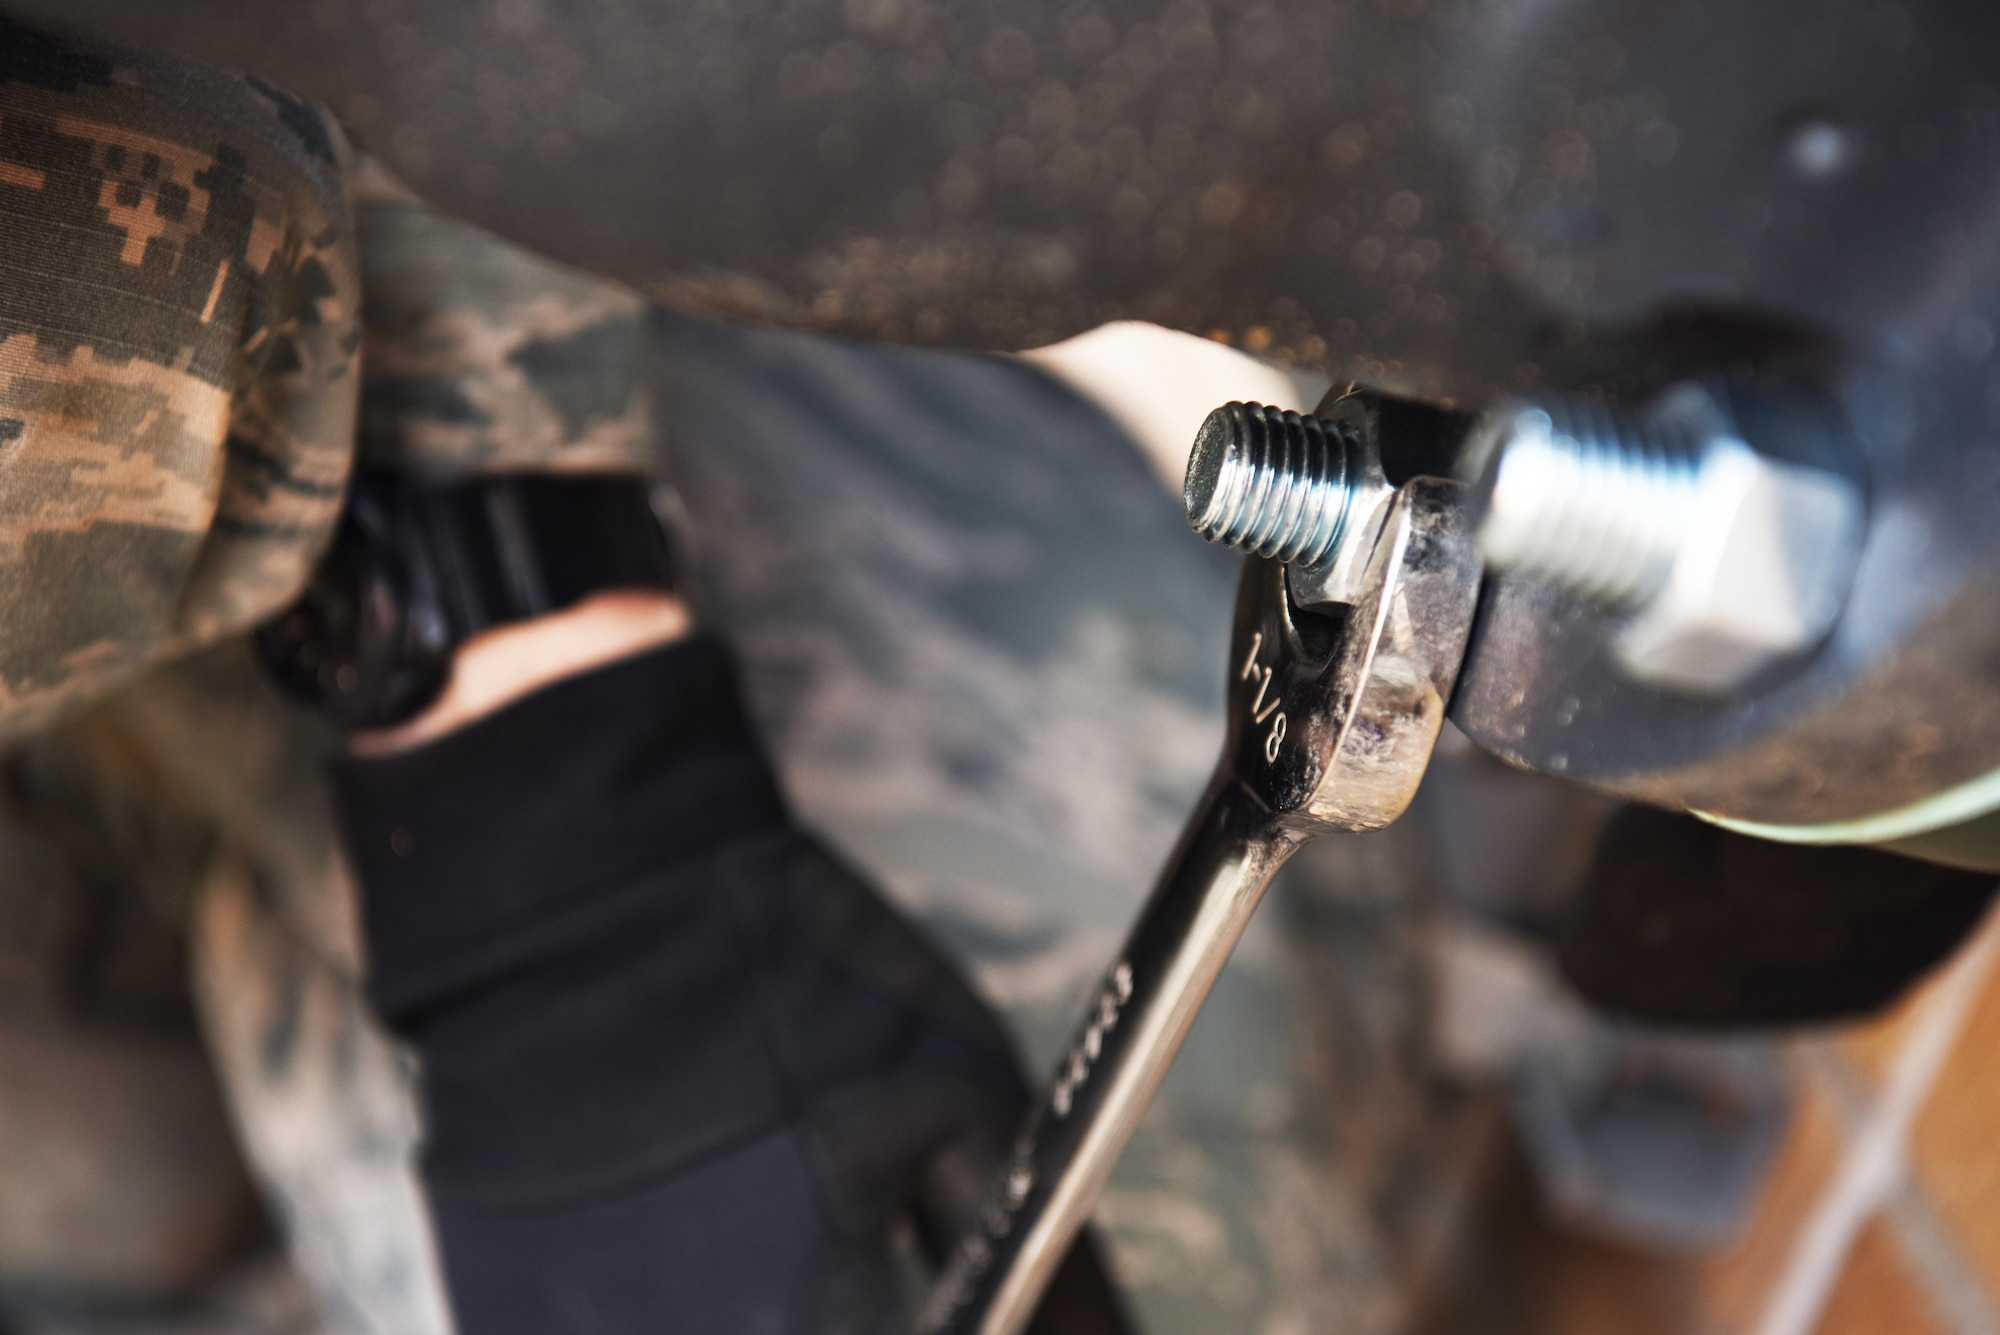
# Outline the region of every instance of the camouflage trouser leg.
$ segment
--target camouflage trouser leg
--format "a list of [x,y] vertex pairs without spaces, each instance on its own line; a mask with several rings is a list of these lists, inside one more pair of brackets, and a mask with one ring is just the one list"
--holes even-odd
[[451,1328],[414,1164],[419,1128],[412,1065],[366,1009],[354,888],[337,846],[321,777],[323,740],[307,719],[272,695],[241,644],[230,644],[156,670],[93,707],[83,721],[115,732],[134,755],[214,825],[218,846],[190,915],[190,960],[195,1001],[242,1146],[329,1335],[449,1335]]
[[28,31],[0,17],[0,609],[0,730],[16,733],[150,662],[247,626],[296,589],[337,513],[348,468],[358,387],[359,279],[344,181],[349,150],[326,114],[254,80]]
[[[26,29],[0,16],[0,735],[19,736],[163,660],[246,628],[294,593],[336,518],[352,458],[358,382],[360,279],[347,186],[353,158],[339,129],[322,111],[255,80]],[[407,1093],[388,1046],[362,1015],[354,982],[260,911],[248,886],[299,872],[223,856],[203,920],[197,990],[251,1154],[336,1327],[361,1331],[441,1332],[447,1328],[410,1165]],[[288,1026],[302,1048],[341,1046],[340,1061],[319,1053],[320,1082],[284,1077],[315,1063],[288,1058],[272,1040]],[[402,1291],[383,1301],[356,1239],[389,1251]],[[219,776],[254,768],[255,755],[176,747],[166,757],[203,756]],[[369,1154],[339,1153],[370,1113],[387,1130]],[[328,856],[308,873],[323,882],[339,874]]]
[[649,425],[637,387],[639,299],[622,289],[541,263],[421,207],[360,161],[325,112],[256,80],[29,30],[0,16],[0,637],[0,734],[16,733],[149,664],[247,627],[296,591],[335,519],[354,450],[366,260],[370,390],[361,441],[373,461],[432,471],[501,466],[599,466],[637,460]]
[[0,15],[0,737],[21,737],[101,698],[92,715],[205,811],[220,837],[209,889],[192,914],[194,992],[246,1151],[330,1328],[359,1335],[443,1335],[449,1326],[412,1163],[417,1131],[408,1065],[365,1010],[351,887],[337,857],[316,770],[324,739],[269,697],[241,654],[226,646],[165,670],[156,666],[233,637],[292,596],[329,535],[358,446],[369,462],[431,473],[495,467],[638,466],[651,428],[637,373],[641,302],[627,291],[545,264],[422,207],[354,151],[327,113],[256,80],[23,27]]

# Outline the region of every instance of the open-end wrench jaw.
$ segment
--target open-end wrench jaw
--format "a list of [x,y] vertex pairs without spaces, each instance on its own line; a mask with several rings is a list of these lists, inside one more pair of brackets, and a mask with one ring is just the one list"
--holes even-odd
[[917,1325],[925,1334],[1016,1335],[1025,1328],[1273,875],[1303,842],[1325,831],[1376,829],[1399,816],[1414,796],[1438,736],[1471,626],[1482,566],[1461,517],[1460,483],[1419,475],[1384,497],[1368,518],[1351,601],[1302,605],[1293,595],[1299,572],[1270,559],[1249,558],[1239,586],[1229,668],[1227,733],[1219,766],[1125,945],[1095,994],[1044,1099],[1030,1115],[992,1197],[956,1250]]
[[1416,477],[1388,501],[1357,602],[1306,607],[1293,599],[1288,569],[1257,557],[1248,559],[1238,590],[1229,685],[1228,731],[1217,781],[1240,783],[1285,831],[1305,838],[1331,829],[1362,830],[1385,826],[1405,811],[1427,766],[1466,647],[1481,564],[1460,518],[1460,483]]

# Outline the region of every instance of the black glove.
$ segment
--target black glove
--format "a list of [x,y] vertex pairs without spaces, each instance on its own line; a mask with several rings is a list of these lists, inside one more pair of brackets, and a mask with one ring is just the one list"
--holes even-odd
[[[729,655],[717,640],[700,636],[557,684],[457,733],[410,752],[337,765],[338,803],[362,885],[375,1007],[420,1053],[428,1127],[424,1171],[455,1312],[464,1335],[575,1332],[889,1332],[909,1316],[889,1238],[904,1216],[933,1262],[942,1258],[996,1173],[1028,1097],[1003,1030],[945,959],[855,875],[791,822],[740,704]],[[1038,1328],[1112,1333],[1123,1326],[1087,1241],[1072,1255]]]

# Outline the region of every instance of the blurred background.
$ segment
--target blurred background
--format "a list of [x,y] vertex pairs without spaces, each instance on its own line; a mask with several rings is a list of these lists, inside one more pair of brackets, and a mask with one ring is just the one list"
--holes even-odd
[[[69,0],[9,6],[250,70],[329,103],[373,156],[431,204],[385,203],[373,226],[475,285],[530,269],[581,311],[506,344],[507,383],[454,360],[476,341],[429,297],[423,265],[387,272],[364,395],[364,449],[395,450],[438,424],[422,385],[441,378],[644,461],[669,482],[705,616],[744,653],[754,705],[797,807],[949,949],[1011,1022],[1030,1070],[1046,1072],[1215,761],[1236,559],[1189,534],[1177,491],[1195,424],[1229,398],[1307,409],[1348,377],[1456,402],[1587,374],[1600,332],[1670,291],[1853,321],[1872,292],[1918,311],[1899,349],[1947,348],[1922,412],[1990,417],[1984,247],[1965,242],[1958,266],[1837,266],[1873,233],[1804,190],[1899,198],[1977,238],[1998,103],[1951,85],[1955,118],[1910,119],[1871,157],[1865,112],[1964,62],[1925,9],[1843,2],[1772,18],[1715,5],[1099,4],[751,3]],[[1450,727],[1414,811],[1386,832],[1320,840],[1289,867],[1230,966],[1098,1211],[1114,1272],[1151,1335],[2000,1333],[1999,985],[1985,879],[1908,875],[1879,896],[1851,859],[1781,876],[1587,787],[1508,766]],[[0,760],[0,1330],[10,1335],[439,1335],[448,1328],[411,1175],[410,1066],[362,1009],[353,903],[316,771],[329,739],[276,699],[237,644],[153,672]],[[1617,942],[1688,941],[1665,1023],[1585,1000],[1585,924]],[[1764,937],[1797,943],[1810,1001],[1752,1002]],[[1877,75],[1850,120],[1817,107],[1815,86],[1861,67]],[[1697,893],[1722,866],[1766,893],[1760,917]],[[1678,916],[1630,885],[1631,847],[1684,891]],[[1851,949],[1871,928],[1906,944],[1888,964]],[[1992,479],[1951,504],[1989,505]]]

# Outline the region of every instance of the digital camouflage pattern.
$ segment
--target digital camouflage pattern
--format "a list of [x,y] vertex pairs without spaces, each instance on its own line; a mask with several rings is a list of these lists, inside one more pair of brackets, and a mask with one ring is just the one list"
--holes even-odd
[[359,449],[364,463],[418,473],[451,473],[510,468],[644,469],[651,464],[652,415],[639,371],[644,331],[644,302],[627,288],[553,264],[417,200],[373,160],[364,157],[351,183],[366,298]]
[[364,460],[433,474],[489,467],[641,467],[652,420],[636,374],[643,303],[630,291],[544,261],[425,206],[353,149],[329,113],[263,82],[0,19],[0,603],[0,729],[15,734],[119,676],[254,623],[297,590],[335,520],[355,450],[357,402]]
[[[341,858],[322,779],[327,731],[271,690],[240,637],[142,673],[13,746],[0,762],[0,1172],[0,1326],[13,1333],[35,1302],[22,1281],[102,1295],[104,1275],[147,1278],[147,1295],[186,1290],[230,1264],[222,1286],[204,1286],[181,1323],[19,1325],[29,1335],[451,1335],[414,1162],[419,1126],[413,1064],[368,1012],[353,883]],[[225,1209],[245,1192],[232,1145],[240,1147],[288,1253],[278,1309],[240,1312],[241,1248],[255,1209]],[[205,1122],[189,1094],[210,1095]]]
[[89,691],[177,650],[245,627],[296,590],[337,515],[351,459],[359,343],[359,277],[343,181],[349,149],[329,115],[262,82],[31,29],[0,16],[0,606],[0,726],[15,733]]
[[628,290],[542,260],[425,206],[349,144],[329,114],[260,82],[0,19],[0,735],[34,734],[65,708],[97,702],[71,725],[119,736],[124,752],[189,799],[215,832],[214,873],[189,918],[196,1003],[244,1145],[330,1335],[447,1335],[450,1328],[413,1166],[417,1128],[411,1066],[365,1008],[351,881],[339,859],[317,770],[325,739],[265,691],[240,650],[187,656],[281,607],[302,582],[336,519],[355,451],[372,464],[434,474],[496,468],[647,467],[653,424],[639,369],[644,304]]

